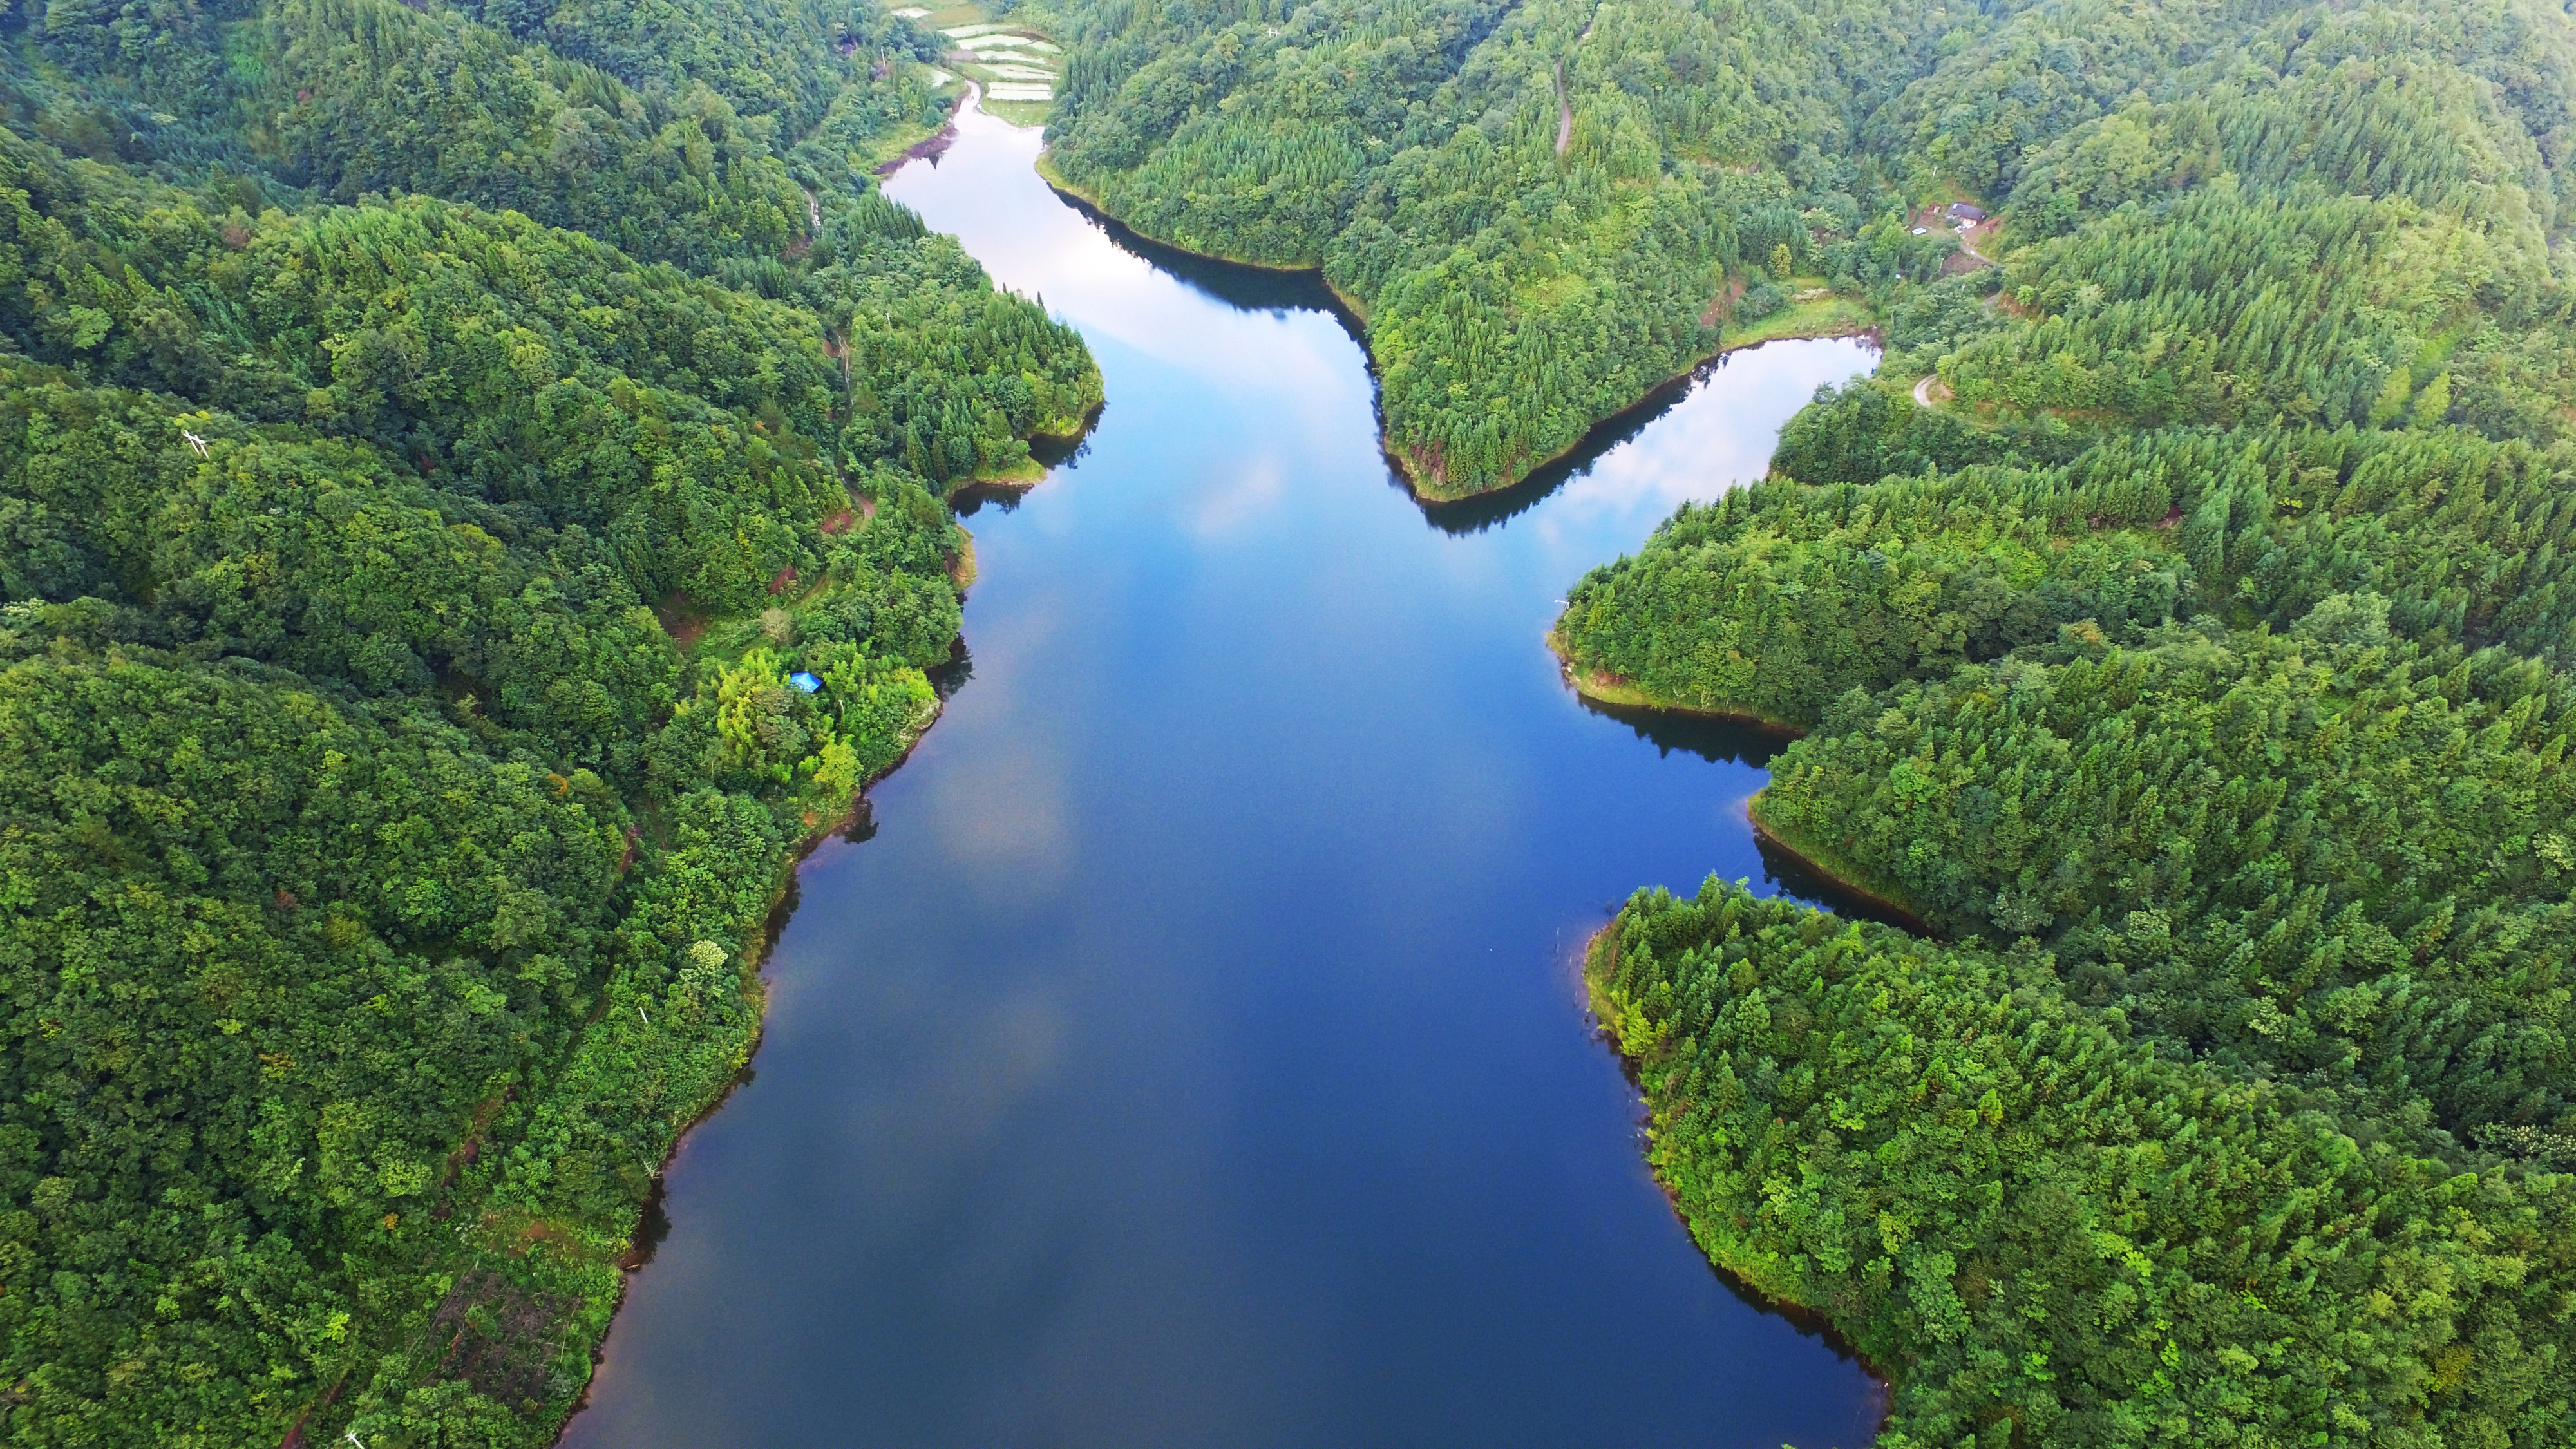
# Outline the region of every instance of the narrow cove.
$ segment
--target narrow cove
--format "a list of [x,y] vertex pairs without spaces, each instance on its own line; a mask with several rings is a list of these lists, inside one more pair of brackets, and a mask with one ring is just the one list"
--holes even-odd
[[1688,890],[1711,870],[1815,897],[1819,883],[1763,856],[1743,810],[1777,741],[1749,728],[1597,707],[1567,690],[1542,639],[1566,585],[1637,543],[1677,504],[1760,474],[1779,426],[1817,387],[1870,366],[1859,340],[1777,343],[1734,355],[1596,455],[1480,511],[1417,507],[1380,454],[1365,357],[1310,283],[1125,247],[1037,177],[1038,136],[969,110],[942,157],[909,163],[888,186],[1009,285],[1081,327],[1108,380],[1109,406],[1083,449],[1036,492],[981,507],[965,681],[906,766],[872,792],[874,838],[819,849],[770,963],[768,1031],[751,1080],[688,1138],[666,1172],[668,1235],[631,1287],[571,1446],[1613,1444],[1822,1449],[1869,1442],[1880,1395],[1857,1363],[1721,1284],[1674,1217],[1636,1151],[1637,1097],[1582,1021],[1576,954],[1618,899],[1642,881]]

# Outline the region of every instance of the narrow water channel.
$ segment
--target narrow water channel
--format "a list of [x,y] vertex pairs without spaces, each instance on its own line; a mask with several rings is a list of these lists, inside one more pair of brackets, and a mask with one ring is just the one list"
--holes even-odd
[[1735,356],[1588,466],[1469,511],[1425,511],[1394,482],[1378,450],[1364,353],[1303,282],[1149,257],[1054,196],[1032,172],[1038,136],[971,112],[943,160],[909,165],[888,187],[994,273],[1083,328],[1111,399],[1085,449],[1024,501],[973,513],[981,570],[965,613],[972,672],[910,762],[873,792],[873,837],[819,850],[771,963],[768,1032],[751,1081],[687,1140],[667,1173],[668,1234],[632,1285],[572,1445],[587,1449],[849,1446],[1284,1446],[1862,1446],[1879,1408],[1864,1372],[1815,1334],[1742,1301],[1710,1271],[1641,1165],[1636,1097],[1584,1023],[1572,956],[1630,887],[1721,875],[1773,882],[1742,814],[1768,750],[1757,736],[1643,725],[1590,710],[1563,687],[1541,639],[1565,588],[1587,567],[1633,549],[1674,506],[1760,474],[1779,427],[1815,389],[1870,365],[1856,341],[1776,344]]

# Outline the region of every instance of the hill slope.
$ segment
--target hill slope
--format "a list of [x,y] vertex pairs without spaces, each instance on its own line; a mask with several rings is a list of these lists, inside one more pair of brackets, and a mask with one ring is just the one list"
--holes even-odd
[[586,1383],[651,1177],[679,1131],[721,1096],[755,1040],[765,925],[793,858],[929,725],[960,620],[951,483],[1026,466],[1030,437],[1078,431],[1101,389],[1081,341],[870,188],[865,169],[938,115],[918,62],[936,46],[900,20],[809,5],[494,5],[488,14],[352,0],[200,6],[63,4],[10,16],[0,187],[0,983],[8,1005],[0,1082],[0,1410],[12,1443],[190,1443],[547,1444]]
[[2568,769],[2576,627],[2560,559],[2576,504],[2563,224],[2573,30],[2557,9],[2509,4],[2319,7],[2264,14],[2047,2],[2001,20],[1877,112],[1867,132],[2001,201],[2000,267],[1891,294],[1881,375],[1820,397],[1785,430],[1770,481],[1675,515],[1637,554],[1586,576],[1557,627],[1576,674],[1674,703],[1754,713],[1803,729],[1752,808],[1766,831],[1931,924],[1932,942],[1711,886],[1690,902],[1641,892],[1593,958],[1599,1002],[1647,1085],[1658,1162],[1711,1255],[1770,1291],[1821,1307],[1897,1379],[1891,1443],[2567,1443],[2575,1383],[2565,1304],[2576,1301],[2576,1059],[2564,972],[2576,919]]

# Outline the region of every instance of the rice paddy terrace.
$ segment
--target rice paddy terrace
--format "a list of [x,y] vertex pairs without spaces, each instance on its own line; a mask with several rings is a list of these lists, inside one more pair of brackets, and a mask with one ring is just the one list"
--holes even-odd
[[935,84],[946,85],[960,78],[980,85],[985,103],[1006,119],[1024,124],[1040,120],[1056,96],[1064,68],[1061,48],[1041,32],[1027,26],[986,20],[982,11],[969,7],[927,8],[913,5],[892,12],[935,29],[951,45],[942,58],[955,72],[934,69]]

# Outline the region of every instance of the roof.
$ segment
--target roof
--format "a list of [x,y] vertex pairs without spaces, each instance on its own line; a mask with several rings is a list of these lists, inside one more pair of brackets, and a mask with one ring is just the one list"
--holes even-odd
[[1972,204],[1961,202],[1951,204],[1948,208],[1948,214],[1954,218],[1976,221],[1985,219],[1987,215],[1985,210]]

